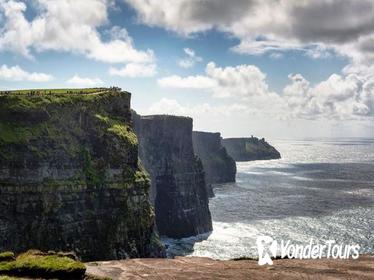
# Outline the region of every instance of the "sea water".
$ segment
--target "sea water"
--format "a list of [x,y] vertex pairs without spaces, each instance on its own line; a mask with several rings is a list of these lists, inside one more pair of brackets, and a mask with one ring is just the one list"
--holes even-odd
[[256,238],[261,235],[268,235],[277,240],[290,240],[291,243],[306,244],[311,240],[323,243],[329,240],[334,240],[340,244],[360,244],[360,253],[374,253],[374,139],[307,139],[305,140],[278,140],[271,143],[282,153],[282,159],[278,160],[243,162],[238,162],[236,183],[215,185],[215,197],[210,200],[210,206],[213,222],[213,232],[199,236],[177,240],[165,239],[169,256],[182,255],[211,257],[217,259],[228,259],[240,257],[257,257]]

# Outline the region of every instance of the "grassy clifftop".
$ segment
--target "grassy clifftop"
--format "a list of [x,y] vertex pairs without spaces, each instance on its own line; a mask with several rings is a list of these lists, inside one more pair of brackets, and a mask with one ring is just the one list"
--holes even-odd
[[118,88],[111,88],[101,87],[99,88],[70,88],[50,89],[24,89],[18,90],[0,91],[0,94],[30,94],[82,94],[103,92],[115,89],[120,91],[122,89]]
[[84,123],[90,115],[104,130],[121,138],[130,145],[137,145],[136,136],[128,126],[129,120],[127,112],[129,109],[130,95],[128,92],[124,92],[117,88],[87,88],[83,89],[24,90],[0,92],[0,157],[7,159],[11,159],[15,154],[9,153],[9,145],[25,145],[37,158],[43,155],[42,151],[38,151],[36,141],[41,138],[47,138],[54,141],[59,147],[71,154],[79,151],[79,147],[73,144],[77,138],[82,138],[86,134]]
[[53,104],[60,104],[76,102],[91,102],[112,97],[118,95],[128,95],[130,98],[130,93],[122,91],[118,88],[90,88],[74,89],[71,88],[67,89],[36,89],[24,90],[4,91],[0,91],[0,109],[4,110],[5,109],[13,111],[19,110],[22,111],[30,111],[40,109],[45,109],[46,106]]

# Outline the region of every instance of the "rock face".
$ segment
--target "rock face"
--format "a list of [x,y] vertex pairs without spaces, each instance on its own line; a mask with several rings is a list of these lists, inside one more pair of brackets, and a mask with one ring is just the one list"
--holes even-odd
[[216,133],[202,132],[194,131],[192,135],[194,151],[197,156],[201,159],[205,173],[206,182],[208,187],[208,192],[211,196],[213,193],[211,184],[220,183],[235,182],[236,168],[236,164],[233,158],[229,156],[225,148],[221,144],[221,137],[220,133]]
[[279,152],[272,146],[266,142],[264,138],[260,139],[252,136],[251,138],[228,138],[222,139],[222,144],[226,149],[229,155],[234,158],[235,161],[245,161],[258,160],[279,159],[281,156]]
[[157,256],[162,253],[157,237],[154,233],[154,213],[149,201],[148,193],[150,185],[149,178],[138,163],[138,145],[137,138],[131,127],[130,94],[117,89],[99,93],[81,94],[51,94],[47,95],[9,94],[0,96],[0,251],[11,250],[18,252],[30,249],[74,251],[82,260],[96,260]]
[[151,177],[151,200],[154,204],[156,216],[156,224],[160,235],[176,238],[191,236],[207,232],[212,230],[211,216],[208,205],[208,196],[207,194],[203,168],[200,160],[194,155],[192,141],[192,118],[161,115],[149,116],[140,116],[135,113],[133,115],[134,126],[139,139],[139,154],[141,161]]

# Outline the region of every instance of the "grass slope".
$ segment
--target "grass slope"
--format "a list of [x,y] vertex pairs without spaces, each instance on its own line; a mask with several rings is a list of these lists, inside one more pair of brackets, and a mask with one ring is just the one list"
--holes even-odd
[[[31,250],[22,254],[21,254],[16,258],[10,259],[3,261],[0,260],[0,274],[2,277],[9,276],[17,276],[45,278],[72,279],[81,279],[84,277],[86,269],[84,264],[66,255],[57,253],[44,253],[37,250]],[[10,255],[7,251],[6,255]]]

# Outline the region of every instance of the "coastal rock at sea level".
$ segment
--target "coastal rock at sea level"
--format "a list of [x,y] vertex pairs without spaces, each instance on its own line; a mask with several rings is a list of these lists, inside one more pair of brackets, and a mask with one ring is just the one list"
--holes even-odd
[[163,253],[157,236],[154,232],[154,213],[150,203],[148,193],[150,186],[149,178],[138,163],[138,140],[131,127],[130,94],[116,89],[87,90],[77,92],[67,91],[19,92],[0,94],[0,251],[10,250],[17,252],[25,251],[29,249],[73,251],[84,260],[97,260],[116,259],[128,257],[143,257],[158,256]]
[[272,146],[267,142],[266,142],[264,138],[260,139],[253,137],[247,138],[226,138],[222,139],[222,144],[226,149],[229,155],[234,158],[235,161],[245,161],[260,160],[279,159],[281,156],[279,152]]
[[134,127],[139,139],[139,154],[141,161],[145,168],[149,172],[151,179],[151,200],[155,208],[157,228],[160,234],[166,236],[174,238],[181,238],[201,234],[212,230],[212,223],[208,203],[208,196],[205,183],[203,167],[200,160],[194,155],[192,141],[192,118],[163,115],[145,116],[139,116],[134,111],[133,115]]
[[221,143],[221,137],[220,133],[213,133],[207,132],[193,131],[192,138],[193,136],[193,145],[195,154],[201,159],[205,173],[205,177],[208,188],[208,192],[210,196],[213,196],[213,193],[211,185],[217,183],[222,183],[235,182],[236,170],[236,164],[233,158],[229,156],[225,148]]

